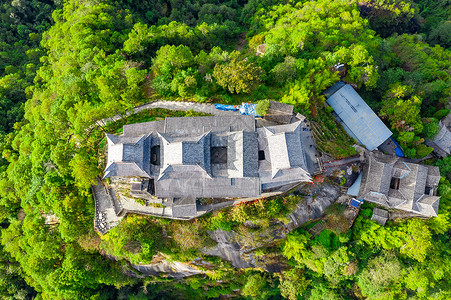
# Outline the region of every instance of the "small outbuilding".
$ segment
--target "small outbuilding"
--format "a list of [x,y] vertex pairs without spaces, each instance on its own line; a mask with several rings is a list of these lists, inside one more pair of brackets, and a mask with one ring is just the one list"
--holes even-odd
[[373,111],[357,93],[351,85],[340,82],[327,89],[324,94],[328,97],[327,102],[334,110],[337,119],[343,126],[350,136],[356,139],[361,144],[371,151],[375,149],[390,137],[392,133],[387,127]]
[[265,115],[265,119],[281,124],[288,124],[290,123],[293,116],[293,112],[294,106],[292,105],[287,104],[274,101],[270,101],[270,106],[267,111]]
[[389,217],[389,212],[385,210],[377,208],[374,208],[373,210],[373,214],[371,220],[372,220],[378,223],[383,226],[385,226],[385,224]]
[[429,142],[429,146],[433,147],[435,153],[442,157],[445,157],[451,154],[451,115],[448,116],[448,117],[443,120],[442,119],[439,123],[439,131],[437,135],[435,137],[432,142],[430,140]]

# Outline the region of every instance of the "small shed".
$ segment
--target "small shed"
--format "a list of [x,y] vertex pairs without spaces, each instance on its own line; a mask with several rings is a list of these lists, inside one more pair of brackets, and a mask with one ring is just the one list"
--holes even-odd
[[294,106],[292,105],[287,104],[274,101],[270,101],[270,106],[267,111],[265,115],[265,119],[282,124],[288,124],[290,123],[293,116],[293,112]]
[[349,204],[352,208],[359,209],[359,208],[361,204],[363,202],[354,198],[349,202]]
[[385,224],[389,217],[389,212],[385,210],[377,208],[374,208],[373,210],[373,214],[371,220],[372,220],[378,223],[383,226],[385,226]]
[[197,211],[196,204],[196,198],[192,197],[187,197],[183,198],[173,198],[172,213],[173,217],[177,218],[181,218],[192,217],[196,216]]
[[443,157],[447,156],[451,154],[451,124],[448,129],[448,127],[443,121],[439,121],[439,131],[435,137],[433,141],[435,145],[434,149],[436,153]]

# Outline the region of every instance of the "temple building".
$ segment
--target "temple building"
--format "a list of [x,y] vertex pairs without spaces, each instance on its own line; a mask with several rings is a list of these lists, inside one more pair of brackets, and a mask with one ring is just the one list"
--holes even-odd
[[427,139],[426,143],[427,145],[433,148],[435,153],[441,157],[448,157],[451,153],[451,113],[448,116],[439,122],[439,130],[437,134],[432,141]]
[[256,128],[254,116],[237,115],[226,116],[167,118],[164,120],[134,124],[124,126],[122,135],[107,134],[107,161],[104,178],[118,179],[130,183],[129,192],[131,197],[152,201],[156,199],[164,199],[163,205],[170,206],[173,217],[195,217],[199,198],[220,198],[235,199],[262,196],[265,191],[284,190],[296,184],[312,180],[307,165],[302,136],[302,120],[296,120],[290,124]]
[[398,209],[429,217],[436,217],[438,212],[440,197],[435,195],[440,179],[440,175],[438,167],[412,163],[405,159],[398,157],[385,155],[379,152],[369,152],[362,174],[358,199],[376,203],[384,207]]

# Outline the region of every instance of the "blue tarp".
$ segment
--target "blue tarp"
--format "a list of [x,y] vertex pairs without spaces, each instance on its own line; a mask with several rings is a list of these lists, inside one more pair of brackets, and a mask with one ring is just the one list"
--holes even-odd
[[391,137],[390,136],[391,141],[396,145],[395,152],[398,157],[403,157],[405,156],[400,145]]
[[235,111],[239,110],[240,106],[232,105],[216,104],[215,103],[215,108],[219,110],[228,111]]
[[261,117],[256,112],[256,104],[250,103],[242,103],[242,104],[239,109],[241,114],[246,115],[252,115],[257,117]]
[[238,109],[240,113],[244,115],[251,115],[257,117],[261,117],[256,112],[256,104],[252,103],[241,103],[243,104],[239,106],[235,105],[233,105],[215,104],[215,108],[220,110],[227,111],[238,111]]

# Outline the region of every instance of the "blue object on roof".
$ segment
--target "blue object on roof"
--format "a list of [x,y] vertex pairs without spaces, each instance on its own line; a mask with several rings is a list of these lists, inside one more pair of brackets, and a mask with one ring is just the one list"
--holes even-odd
[[357,139],[359,143],[363,144],[368,150],[372,151],[380,145],[392,135],[392,133],[372,110],[350,85],[346,84],[331,94],[327,100],[327,103],[333,108],[344,128],[348,133],[351,136]]
[[358,207],[361,203],[361,202],[355,199],[352,199],[350,203],[350,205],[356,208],[358,208]]
[[390,137],[390,140],[396,145],[395,152],[398,157],[403,157],[405,156],[400,145],[399,145],[393,137]]
[[359,192],[361,183],[362,175],[362,173],[361,172],[353,184],[348,189],[347,193],[348,195],[357,196]]
[[233,105],[216,104],[215,103],[215,108],[220,110],[227,111],[237,111],[239,110],[239,106]]
[[239,108],[240,113],[244,115],[252,115],[257,117],[261,117],[256,112],[256,104],[252,103],[242,103],[242,104]]

